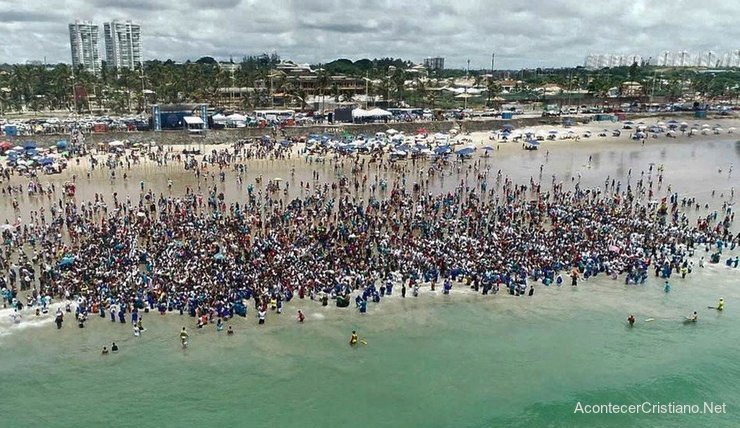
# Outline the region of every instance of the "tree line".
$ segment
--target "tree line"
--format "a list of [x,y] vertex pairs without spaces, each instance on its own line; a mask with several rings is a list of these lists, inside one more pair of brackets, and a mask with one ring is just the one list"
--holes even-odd
[[[155,103],[207,102],[215,106],[220,87],[253,88],[248,91],[240,91],[240,105],[245,109],[269,105],[274,94],[279,93],[305,105],[307,94],[290,79],[279,73],[272,73],[280,59],[275,53],[243,57],[239,62],[229,61],[233,66],[227,68],[211,57],[180,63],[169,60],[150,60],[133,70],[104,67],[98,76],[79,68],[75,70],[65,63],[51,66],[29,65],[0,65],[0,113],[27,110],[35,111],[58,110],[83,113],[92,112],[93,99],[98,109],[118,113],[136,113],[145,111],[145,106]],[[343,93],[331,80],[331,76],[341,74],[357,78],[367,78],[369,93],[384,99],[405,100],[415,105],[432,107],[445,94],[433,90],[435,83],[444,78],[469,76],[475,86],[486,90],[486,104],[491,105],[491,100],[502,93],[500,82],[505,77],[516,82],[512,91],[526,96],[536,88],[549,83],[558,84],[564,91],[585,90],[597,96],[606,96],[612,88],[620,88],[625,81],[638,82],[643,95],[665,96],[676,99],[687,94],[713,98],[726,97],[737,99],[740,95],[740,72],[733,70],[722,72],[703,72],[694,69],[662,68],[640,65],[590,70],[581,67],[556,69],[495,70],[492,78],[489,70],[469,70],[453,69],[431,71],[428,78],[405,71],[414,64],[405,59],[389,58],[356,60],[339,59],[323,64],[314,64],[319,95],[352,101],[354,93]]]

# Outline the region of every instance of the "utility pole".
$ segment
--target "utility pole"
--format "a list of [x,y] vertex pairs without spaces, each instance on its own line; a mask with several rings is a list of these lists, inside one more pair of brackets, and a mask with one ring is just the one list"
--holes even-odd
[[71,81],[72,79],[72,91],[74,108],[74,112],[76,115],[78,110],[77,107],[76,92],[75,83],[74,68],[72,68]]
[[490,88],[491,89],[494,79],[494,67],[495,53],[492,52],[491,57],[491,72],[489,84],[487,90],[488,95],[488,99],[487,108],[491,106],[492,101],[491,92]]
[[142,106],[144,113],[146,110],[147,106],[147,102],[145,86],[145,80],[144,67],[143,60],[140,65],[141,69],[141,74],[140,72],[141,77],[142,91]]
[[467,109],[467,101],[468,95],[467,91],[468,85],[467,87],[470,68],[470,59],[468,59],[467,62],[466,76],[466,80],[465,85],[466,83],[464,94],[464,109]]

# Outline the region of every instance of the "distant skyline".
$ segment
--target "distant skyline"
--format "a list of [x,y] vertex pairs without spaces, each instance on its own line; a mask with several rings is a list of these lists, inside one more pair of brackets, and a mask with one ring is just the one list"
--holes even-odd
[[732,1],[642,0],[625,2],[576,0],[512,2],[494,0],[428,1],[411,4],[397,1],[337,0],[63,0],[54,2],[35,0],[0,0],[0,63],[24,63],[29,60],[70,63],[68,25],[78,19],[92,21],[99,25],[114,20],[132,20],[140,24],[144,59],[194,60],[203,56],[240,61],[242,56],[273,52],[285,59],[314,64],[341,58],[352,59],[394,57],[421,63],[425,57],[444,57],[447,68],[464,68],[469,58],[471,69],[489,69],[493,51],[497,69],[575,66],[583,64],[586,54],[598,52],[634,53],[655,59],[664,51],[683,50],[724,52],[740,49],[739,7]]

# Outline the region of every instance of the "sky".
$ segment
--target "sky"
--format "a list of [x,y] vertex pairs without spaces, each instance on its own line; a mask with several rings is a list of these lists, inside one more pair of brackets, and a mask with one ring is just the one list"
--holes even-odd
[[239,60],[245,55],[276,52],[283,59],[315,64],[342,58],[353,59],[391,57],[407,59],[417,63],[430,56],[444,56],[446,68],[464,68],[469,58],[471,69],[489,69],[495,52],[495,69],[574,66],[582,65],[588,53],[636,54],[656,58],[663,50],[724,53],[740,49],[740,3],[736,0],[608,0],[503,0],[423,0],[415,2],[396,0],[114,0],[0,0],[0,63],[19,63],[46,58],[47,63],[71,62],[68,25],[77,19],[90,20],[100,25],[100,55],[104,58],[102,24],[113,19],[129,19],[141,25],[144,59],[171,59],[180,61],[208,56],[221,60]]

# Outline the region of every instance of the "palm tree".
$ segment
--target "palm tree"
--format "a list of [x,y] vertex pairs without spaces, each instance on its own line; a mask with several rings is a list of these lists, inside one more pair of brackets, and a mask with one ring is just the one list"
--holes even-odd
[[250,109],[254,106],[253,99],[252,95],[247,91],[243,91],[242,94],[241,105],[245,110],[249,110]]
[[333,83],[331,87],[332,96],[334,97],[335,102],[340,102],[341,92],[337,83]]
[[418,98],[421,99],[422,105],[423,108],[425,105],[426,98],[427,94],[427,90],[426,86],[424,82],[418,79],[417,78],[417,82],[415,90],[416,93]]
[[392,81],[394,86],[396,90],[397,98],[401,101],[403,101],[405,85],[406,78],[406,74],[404,70],[400,69],[396,69],[396,70],[392,77]]
[[329,77],[325,69],[320,69],[317,76],[317,81],[319,93],[321,97],[322,103],[321,109],[323,113],[324,105],[324,100],[325,92],[328,87],[329,83]]
[[492,106],[495,104],[494,99],[500,94],[502,90],[501,86],[493,79],[489,79],[487,83],[487,96],[488,100],[487,102],[487,106]]

